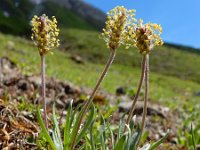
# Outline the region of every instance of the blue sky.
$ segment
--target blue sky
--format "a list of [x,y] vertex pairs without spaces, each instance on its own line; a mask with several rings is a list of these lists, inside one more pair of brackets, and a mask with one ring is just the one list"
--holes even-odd
[[105,12],[107,12],[111,9],[118,5],[122,5],[126,7],[128,9],[136,9],[136,18],[142,18],[145,22],[149,21],[153,23],[157,23],[161,24],[163,28],[163,32],[162,37],[166,42],[182,44],[183,45],[191,46],[196,48],[200,48],[200,0],[84,0],[87,2],[100,9]]

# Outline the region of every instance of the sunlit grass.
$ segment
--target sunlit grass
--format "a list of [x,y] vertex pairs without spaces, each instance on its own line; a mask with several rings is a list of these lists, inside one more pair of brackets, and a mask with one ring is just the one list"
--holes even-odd
[[[90,61],[85,61],[85,64],[78,64],[71,60],[69,52],[62,52],[54,49],[54,54],[47,56],[46,60],[48,69],[47,68],[47,73],[49,77],[54,77],[65,81],[69,81],[77,85],[82,86],[93,88],[98,77],[103,68],[103,64],[97,61],[95,64]],[[152,68],[150,76],[150,101],[157,102],[162,102],[162,104],[167,104],[173,107],[178,107],[177,104],[181,104],[189,102],[196,102],[200,99],[193,94],[200,89],[200,84],[190,81],[185,81],[175,77],[156,73]],[[39,61],[40,57],[39,56],[38,51],[31,42],[24,39],[7,35],[0,34],[0,56],[7,56],[14,60],[21,69],[23,73],[28,74],[34,73],[39,75],[39,71],[38,69],[40,66]],[[131,88],[136,89],[140,73],[139,67],[128,65],[121,64],[119,61],[119,55],[123,52],[119,51],[117,60],[113,64],[111,68],[109,73],[105,79],[102,84],[101,89],[111,93],[115,93],[116,88],[122,86],[131,89]],[[13,49],[8,49],[8,41],[12,41],[15,45]],[[108,53],[105,53],[102,61],[108,57]],[[127,59],[134,58],[131,55],[127,55]],[[86,51],[88,57],[91,55],[88,49],[88,52]],[[190,57],[185,54],[184,58],[185,57]],[[151,66],[153,67],[155,64],[154,62]],[[174,53],[179,53],[179,51]],[[177,74],[179,73],[177,70]]]

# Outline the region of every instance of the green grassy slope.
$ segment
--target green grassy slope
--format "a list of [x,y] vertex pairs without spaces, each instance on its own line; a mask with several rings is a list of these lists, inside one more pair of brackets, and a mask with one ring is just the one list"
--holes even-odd
[[[35,7],[26,0],[21,0],[17,7],[14,1],[10,0],[2,0],[0,7],[0,31],[4,31],[5,33],[16,34],[30,34],[30,27],[29,23],[31,16],[35,15],[39,15],[45,13],[50,16],[55,15],[57,18],[59,23],[59,27],[63,28],[61,33],[62,41],[63,46],[61,46],[63,50],[68,50],[69,53],[73,53],[77,54],[81,56],[85,59],[91,62],[96,63],[101,63],[106,61],[107,57],[108,50],[106,49],[104,41],[98,38],[99,34],[98,32],[94,31],[95,27],[90,24],[85,20],[72,11],[67,10],[63,7],[49,1],[41,4]],[[156,73],[178,77],[185,80],[191,80],[200,83],[200,70],[197,64],[200,64],[200,51],[195,51],[195,52],[191,49],[178,46],[173,47],[169,44],[165,47],[157,48],[152,52],[150,62],[151,60],[151,70]],[[132,49],[126,50],[122,48],[118,50],[117,57],[115,63],[132,67],[138,67],[140,64],[140,60],[141,58],[136,49]],[[10,15],[10,17],[5,17],[2,10],[6,10]]]
[[[190,49],[186,50],[179,49],[167,46],[162,46],[164,47],[155,48],[150,56],[151,71],[154,72],[165,75],[177,77],[186,80],[191,80],[200,83],[200,71],[199,67],[200,61],[200,51],[193,52],[192,50],[190,53]],[[69,53],[75,53],[80,55],[89,61],[96,63],[101,63],[106,61],[107,57],[106,57],[109,51],[106,47],[104,41],[98,38],[99,34],[98,32],[92,32],[80,30],[66,30],[62,29],[62,36],[65,40],[64,42],[68,43],[66,47],[62,48],[68,50]],[[131,68],[140,66],[140,62],[141,58],[140,54],[138,54],[137,50],[133,48],[127,50],[122,47],[118,51],[115,62],[115,64],[125,65]]]
[[[65,31],[66,38],[70,41],[74,41],[71,43],[72,47],[68,52],[64,52],[57,50],[54,51],[54,55],[47,55],[47,70],[48,76],[52,76],[59,79],[63,80],[67,80],[81,86],[93,87],[100,73],[103,68],[103,64],[106,60],[110,52],[103,46],[100,44],[104,45],[102,41],[97,40],[97,33],[88,32],[76,30]],[[191,102],[196,103],[199,99],[198,97],[194,96],[194,92],[200,89],[200,84],[190,81],[186,81],[182,80],[178,77],[171,77],[158,72],[170,72],[175,72],[175,70],[156,69],[156,65],[164,62],[160,61],[168,59],[166,58],[157,57],[160,55],[163,57],[167,54],[167,49],[163,48],[159,50],[155,50],[152,56],[152,60],[158,59],[158,63],[152,62],[151,64],[150,85],[150,98],[152,101],[161,102],[172,105],[178,108],[177,104]],[[136,90],[140,73],[140,69],[138,67],[140,63],[140,58],[135,50],[127,50],[119,49],[116,60],[110,70],[101,87],[103,89],[109,92],[114,93],[116,88],[120,86],[124,86],[130,89]],[[39,73],[39,55],[36,47],[31,42],[21,38],[2,34],[0,34],[0,56],[8,56],[16,62],[24,73]],[[175,61],[175,58],[180,56],[182,58],[187,58],[194,59],[199,56],[188,53],[182,53],[179,51],[173,50],[169,50],[170,58],[171,60]],[[87,61],[83,64],[78,64],[73,61],[69,59],[70,53],[80,53]],[[13,49],[8,49],[9,41],[12,41],[15,45]],[[103,55],[100,57],[94,57],[97,59],[89,60],[95,55]],[[182,61],[186,65],[185,59],[181,59],[178,61]],[[79,40],[77,40],[77,44],[74,42],[79,35]],[[194,63],[194,60],[189,63]],[[86,41],[85,45],[83,41]],[[176,67],[177,62],[174,66]],[[176,72],[179,74],[179,71]]]

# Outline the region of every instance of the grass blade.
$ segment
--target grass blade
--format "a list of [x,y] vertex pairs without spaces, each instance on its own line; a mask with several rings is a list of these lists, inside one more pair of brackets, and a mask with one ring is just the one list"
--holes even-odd
[[126,135],[125,135],[121,136],[121,137],[117,143],[114,149],[115,150],[124,150],[124,149],[126,142]]
[[[70,129],[71,125],[70,121],[71,123],[70,119],[72,113],[72,105],[73,101],[71,101],[68,111],[67,115],[66,116],[66,120],[64,130],[64,148],[65,150],[69,150],[70,148]],[[72,121],[74,119],[72,118],[71,118]]]
[[154,143],[150,146],[149,150],[153,150],[157,148],[160,144],[162,144],[164,140],[168,137],[169,131],[168,131],[165,136],[161,138],[161,139]]
[[47,130],[46,129],[41,116],[39,108],[37,108],[36,115],[41,128],[43,133],[45,137],[44,137],[48,142],[50,145],[52,149],[53,150],[57,150],[57,149],[50,136]]
[[114,136],[109,124],[107,124],[107,127],[109,132],[111,136],[111,141],[112,149],[114,149]]
[[59,124],[57,120],[55,109],[55,104],[53,104],[53,122],[55,127],[55,131],[54,132],[57,143],[58,142],[57,146],[58,145],[60,150],[64,149],[63,148],[62,141],[60,133]]
[[149,150],[150,146],[150,144],[147,144],[145,145],[141,148],[138,150]]
[[[74,124],[72,132],[70,138],[70,143],[71,143],[75,136],[76,130],[80,130],[78,128],[79,119],[80,120],[83,112],[83,108],[79,113],[77,118],[74,120],[76,120]],[[75,118],[76,114],[76,111],[72,114],[73,118]],[[72,124],[73,121],[72,120],[70,124]]]
[[117,137],[117,141],[119,141],[119,139],[120,139],[123,132],[125,126],[125,122],[122,120],[120,120],[118,132]]
[[100,126],[99,130],[100,134],[100,138],[102,150],[106,150],[106,142],[105,144],[106,140],[105,129],[105,121],[103,117],[103,115],[101,115],[100,120],[101,125]]
[[191,127],[192,137],[192,141],[194,149],[195,150],[197,149],[196,146],[194,133],[193,126],[191,122]]
[[81,139],[85,134],[85,133],[92,123],[93,119],[95,115],[95,109],[94,105],[92,105],[92,109],[90,114],[89,115],[88,119],[84,125],[82,129],[78,135],[76,142],[77,145]]
[[90,127],[90,138],[91,150],[96,150],[95,145],[93,134],[93,130],[92,132],[93,127],[94,121],[93,121]]
[[54,130],[52,133],[52,138],[55,145],[57,149],[58,150],[63,150],[62,147],[62,146],[59,142],[59,140],[56,132]]
[[135,150],[139,140],[141,136],[142,131],[141,133],[141,131],[138,131],[134,134],[133,135],[130,139],[130,145],[129,149],[131,150]]

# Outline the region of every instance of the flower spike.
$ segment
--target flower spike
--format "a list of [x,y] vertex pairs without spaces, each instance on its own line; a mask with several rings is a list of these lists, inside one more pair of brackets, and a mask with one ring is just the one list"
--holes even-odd
[[162,27],[160,25],[156,24],[148,23],[143,25],[143,20],[142,22],[141,18],[136,28],[136,34],[135,38],[136,46],[139,50],[141,54],[149,54],[154,47],[157,46],[162,46],[163,44],[163,42],[160,36],[162,32]]
[[117,49],[121,44],[125,44],[126,46],[126,42],[124,41],[127,41],[129,37],[128,38],[127,33],[128,32],[126,29],[129,24],[135,25],[134,24],[135,21],[136,23],[135,14],[135,10],[128,10],[122,6],[117,6],[109,12],[108,13],[107,21],[106,22],[106,26],[103,30],[103,32],[101,35],[101,37],[105,40],[107,47],[111,49],[112,50]]
[[59,34],[59,29],[57,29],[57,21],[55,17],[56,16],[52,16],[52,20],[50,20],[44,13],[42,16],[38,17],[39,16],[34,16],[31,21],[32,27],[32,33],[33,31],[31,38],[35,43],[36,46],[38,47],[40,55],[45,54],[47,54],[51,49],[59,46],[59,39],[57,38]]

